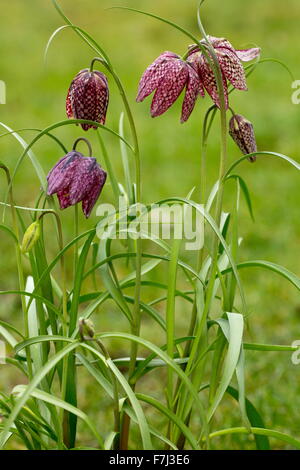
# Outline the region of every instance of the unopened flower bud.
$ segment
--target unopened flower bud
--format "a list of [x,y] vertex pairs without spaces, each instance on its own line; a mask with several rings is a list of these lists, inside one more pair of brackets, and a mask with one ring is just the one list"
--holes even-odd
[[[253,127],[252,123],[242,116],[235,114],[231,119],[229,125],[229,133],[240,149],[245,155],[252,153],[257,152],[257,148],[255,136]],[[249,157],[249,161],[254,162],[257,158],[254,156]]]
[[26,253],[30,251],[33,247],[39,238],[40,236],[40,223],[39,221],[35,221],[29,226],[25,232],[21,245],[21,251],[22,253]]
[[[94,121],[104,125],[105,123],[109,97],[109,92],[107,78],[101,71],[85,69],[79,72],[73,80],[68,91],[66,102],[66,110],[68,118],[83,119]],[[90,124],[82,123],[81,126],[85,131],[92,127],[97,128],[97,127]]]
[[88,319],[80,318],[79,321],[79,330],[82,341],[83,340],[86,338],[93,338],[95,333],[94,326],[94,325],[92,321]]

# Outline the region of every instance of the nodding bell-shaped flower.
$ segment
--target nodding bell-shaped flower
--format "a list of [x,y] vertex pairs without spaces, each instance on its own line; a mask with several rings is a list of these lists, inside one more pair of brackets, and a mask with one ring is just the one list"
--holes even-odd
[[[225,98],[226,110],[228,107],[228,93],[227,80],[231,83],[234,88],[247,91],[245,72],[242,63],[255,59],[260,53],[260,48],[253,48],[242,50],[236,50],[227,39],[207,36],[214,49],[221,68]],[[217,84],[213,70],[208,60],[196,44],[189,47],[188,62],[194,66],[206,90],[218,107],[220,107],[220,101]],[[204,47],[207,47],[206,40],[201,41]],[[212,59],[208,49],[207,50],[208,57]]]
[[160,115],[167,111],[171,105],[175,102],[185,87],[185,96],[183,101],[181,117],[181,122],[187,121],[193,109],[199,93],[204,95],[204,91],[199,78],[193,67],[174,53],[166,51],[157,58],[145,71],[139,83],[138,92],[136,101],[141,102],[156,89],[151,106],[151,116],[155,117]]
[[75,150],[77,141],[86,139],[79,138],[75,143],[73,150],[59,160],[49,173],[47,177],[48,184],[47,195],[57,194],[61,210],[78,203],[82,201],[82,209],[86,218],[88,218],[101,192],[106,180],[107,174],[98,164],[95,158],[91,157],[87,157]]
[[[236,114],[230,119],[229,126],[229,133],[240,149],[244,155],[256,152],[257,150],[256,140],[252,123],[242,116]],[[249,157],[249,161],[253,162],[256,160],[256,156]]]
[[[109,90],[106,76],[101,72],[94,70],[84,69],[79,72],[73,80],[68,91],[66,102],[66,111],[68,118],[83,119],[94,121],[104,125],[106,119],[106,115],[109,99]],[[90,125],[82,122],[81,126],[85,131],[92,127],[97,130],[97,126]]]

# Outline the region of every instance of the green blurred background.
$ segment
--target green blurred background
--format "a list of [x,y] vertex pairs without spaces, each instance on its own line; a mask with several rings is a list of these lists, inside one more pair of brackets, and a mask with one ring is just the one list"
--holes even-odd
[[[141,72],[163,51],[168,49],[183,55],[189,42],[185,36],[163,23],[132,12],[106,9],[117,4],[143,9],[168,18],[197,34],[196,0],[126,0],[62,0],[60,4],[73,22],[87,30],[109,54],[125,86],[136,119],[142,158],[143,202],[149,202],[176,195],[184,197],[194,185],[199,190],[199,162],[201,123],[205,111],[211,104],[210,99],[199,100],[188,123],[180,125],[180,103],[176,103],[163,117],[153,119],[149,117],[150,98],[140,105],[134,101]],[[76,73],[89,65],[94,53],[70,30],[60,32],[49,49],[46,66],[42,57],[50,34],[63,23],[49,0],[14,0],[9,2],[1,0],[0,39],[0,79],[5,81],[7,88],[7,104],[0,106],[0,120],[13,129],[42,128],[65,118],[65,97],[69,84]],[[243,241],[240,259],[265,259],[282,264],[299,275],[300,204],[299,175],[295,169],[277,159],[265,158],[252,165],[246,163],[238,169],[247,182],[252,195],[255,215],[255,225],[250,219],[243,201],[241,210],[240,231]],[[204,24],[208,33],[215,36],[226,36],[238,49],[255,43],[262,48],[262,58],[272,58],[284,61],[292,71],[296,79],[300,78],[299,42],[300,0],[252,0],[248,2],[207,0],[203,10]],[[248,80],[249,92],[236,92],[231,95],[231,106],[254,123],[259,149],[278,151],[299,160],[300,138],[300,106],[291,103],[292,79],[284,68],[275,63],[263,63]],[[247,352],[247,393],[261,412],[268,426],[300,437],[300,384],[300,366],[292,365],[289,353],[265,353]],[[297,291],[276,275],[258,270],[241,271],[251,315],[248,340],[267,343],[289,344],[300,337],[300,303]],[[25,160],[17,175],[15,189],[17,204],[32,206],[39,192],[39,184],[29,160]],[[79,404],[105,423],[107,402],[95,390],[94,383],[82,373]],[[17,282],[13,253],[6,236],[1,233],[0,290],[16,288]],[[49,138],[45,138],[33,149],[46,173],[63,154]],[[21,147],[10,135],[0,138],[0,159],[12,169],[21,153]],[[218,126],[214,125],[208,147],[208,180],[211,186],[218,175]],[[90,139],[101,162],[96,136],[91,131],[86,135],[79,127],[67,126],[55,132],[70,149],[74,140],[83,134]],[[240,413],[226,399],[216,418],[215,428],[238,425]],[[122,106],[117,89],[110,79],[111,96],[106,125],[116,130]],[[0,317],[18,325],[19,305],[17,299],[8,296],[0,298]],[[218,439],[214,444],[220,448],[253,448],[253,442],[244,436]],[[104,136],[118,178],[122,181],[119,145],[114,137]],[[101,328],[110,330],[123,327],[118,313],[112,305],[101,317]],[[8,366],[1,366],[1,390],[8,391],[22,379]],[[229,183],[226,192],[226,210],[231,211],[235,193],[234,185]],[[69,210],[62,215],[69,237],[73,226],[73,211]],[[145,385],[155,393],[160,386],[160,376],[153,374]],[[229,158],[232,162],[240,156],[238,149],[229,141]],[[146,324],[142,334],[156,341],[156,331]],[[178,304],[178,321],[182,330],[188,320]],[[112,201],[109,181],[103,192],[102,201]],[[89,221],[81,220],[81,228],[85,229],[95,223],[95,213]],[[35,132],[23,132],[22,136],[28,141],[34,136]],[[273,448],[289,448],[274,440]],[[81,429],[83,442],[89,442],[89,436]],[[5,188],[2,177],[0,190],[3,201]],[[120,345],[116,355],[128,352]]]

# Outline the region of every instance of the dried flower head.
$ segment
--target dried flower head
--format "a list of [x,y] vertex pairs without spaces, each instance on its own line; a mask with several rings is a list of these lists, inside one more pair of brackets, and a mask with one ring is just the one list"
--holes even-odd
[[[256,152],[257,150],[256,140],[252,123],[242,116],[236,114],[230,119],[229,128],[229,133],[240,149],[245,155]],[[254,162],[257,158],[254,156],[249,157],[249,161]]]
[[151,106],[151,116],[155,117],[160,115],[167,111],[171,105],[175,102],[185,87],[185,96],[183,101],[181,117],[181,122],[187,121],[193,109],[199,93],[204,95],[204,91],[199,78],[193,67],[178,56],[172,52],[166,51],[157,58],[145,71],[139,83],[138,92],[136,101],[141,102],[156,89]]
[[95,158],[91,157],[85,157],[78,151],[72,150],[60,160],[49,173],[47,177],[48,185],[47,195],[52,195],[56,193],[58,198],[61,210],[82,201],[82,208],[85,215],[88,218],[101,192],[106,180],[106,173],[98,164]]
[[[88,69],[84,69],[79,72],[73,80],[68,91],[66,102],[66,110],[68,118],[92,120],[101,124],[105,124],[107,110],[109,98],[109,91],[107,79],[105,75],[98,71],[91,71]],[[92,127],[96,129],[98,127],[86,123],[82,123],[81,126],[85,131]]]

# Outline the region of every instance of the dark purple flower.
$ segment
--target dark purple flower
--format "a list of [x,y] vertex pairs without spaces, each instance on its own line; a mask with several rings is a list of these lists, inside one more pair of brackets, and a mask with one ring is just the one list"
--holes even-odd
[[101,192],[106,180],[106,173],[98,164],[95,158],[91,157],[85,157],[78,151],[73,150],[59,160],[49,173],[47,177],[48,185],[47,194],[52,195],[56,193],[58,198],[61,210],[82,201],[82,208],[85,215],[88,218]]
[[[257,57],[260,53],[260,48],[254,48],[242,50],[235,50],[229,41],[224,38],[208,37],[214,49],[218,59],[222,73],[223,85],[225,96],[225,100],[226,110],[228,107],[228,93],[227,80],[232,84],[234,88],[241,90],[247,90],[245,72],[241,62],[249,61]],[[220,103],[217,85],[213,70],[205,55],[202,53],[197,45],[191,45],[188,62],[194,66],[198,73],[199,77],[208,93],[218,107],[220,107]],[[207,41],[203,40],[201,42],[205,48],[206,42]],[[208,56],[210,56],[208,49],[207,51]]]
[[[244,155],[256,152],[257,150],[256,140],[252,123],[242,116],[240,115],[233,115],[229,123],[229,133],[240,149]],[[252,156],[248,158],[252,162],[256,161],[256,156]]]
[[141,102],[156,89],[151,106],[151,116],[154,117],[161,115],[175,102],[185,87],[185,95],[182,107],[181,122],[187,121],[193,109],[199,93],[204,97],[204,90],[197,74],[193,67],[183,60],[177,55],[171,52],[166,51],[157,58],[145,71],[139,83],[138,93],[136,101]]
[[[105,124],[106,115],[109,98],[109,92],[107,79],[105,75],[98,71],[91,71],[88,69],[84,69],[79,72],[73,80],[68,91],[66,102],[66,110],[68,118],[83,119],[95,121],[101,124]],[[87,124],[82,123],[81,126],[85,131],[92,127],[96,128],[98,127]]]

